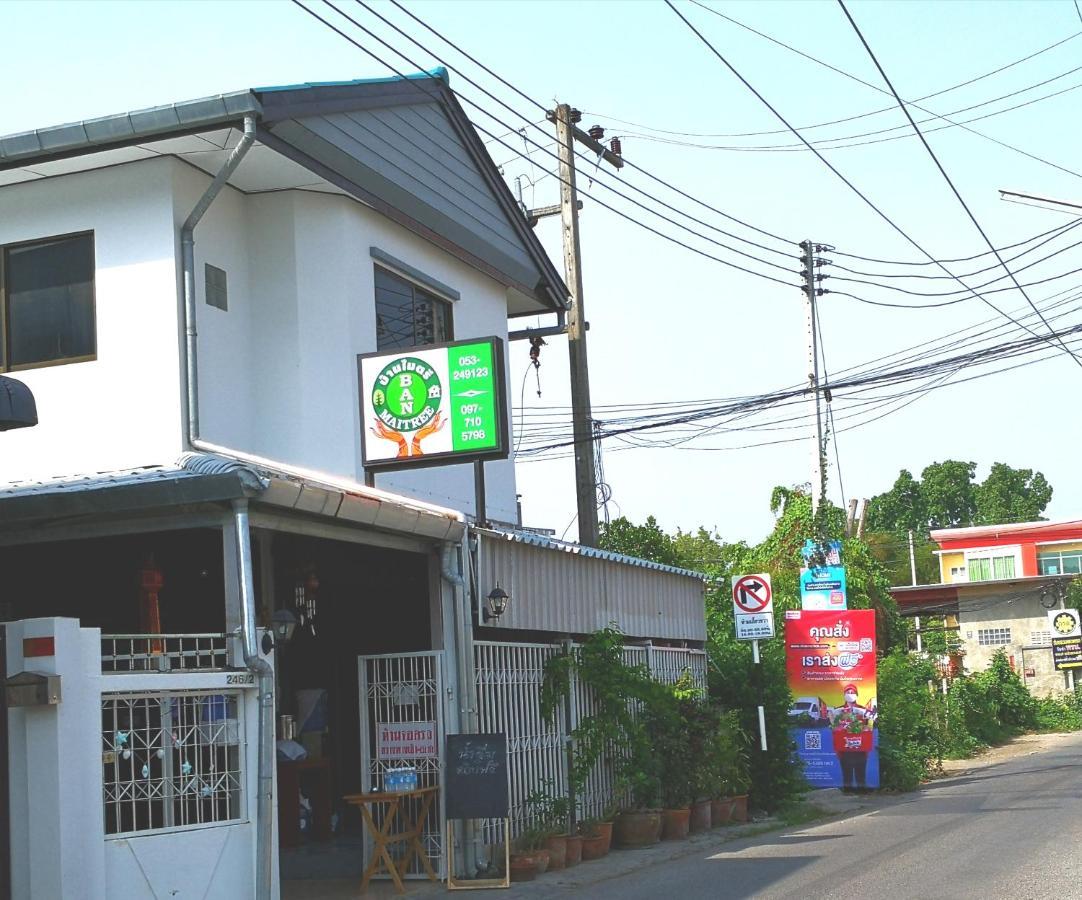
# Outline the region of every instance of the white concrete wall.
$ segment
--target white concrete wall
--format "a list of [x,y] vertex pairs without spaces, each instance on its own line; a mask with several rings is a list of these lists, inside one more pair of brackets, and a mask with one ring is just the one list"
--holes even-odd
[[[54,705],[23,707],[9,709],[10,807],[12,896],[29,900],[76,897],[99,900],[111,895],[106,890],[102,788],[100,688],[102,684],[99,629],[82,629],[74,618],[29,619],[7,624],[7,676],[27,671],[61,675],[61,701]],[[54,655],[23,658],[24,638],[53,637]]]
[[12,373],[31,388],[36,398],[40,425],[4,433],[0,480],[40,479],[58,475],[113,470],[175,460],[181,449],[181,386],[170,160],[151,160],[93,172],[79,173],[0,188],[0,245],[88,230],[95,232],[97,360]]
[[[506,300],[504,287],[366,207],[344,197],[299,191],[245,197],[227,188],[211,208],[196,231],[201,434],[205,441],[362,481],[356,355],[376,350],[373,245],[460,292],[462,299],[453,306],[455,339],[506,333]],[[377,475],[379,487],[472,513],[475,498],[472,464]],[[516,514],[514,467],[510,460],[486,464],[488,516],[513,522]],[[188,167],[176,166],[176,216],[178,227],[208,180]],[[203,266],[208,261],[228,272],[229,312],[224,313],[205,304]]]
[[[959,617],[960,633],[965,651],[964,664],[966,672],[978,672],[987,668],[995,652],[1001,648],[1014,659],[1015,668],[1033,694],[1040,695],[1064,691],[1067,687],[1066,674],[1054,669],[1051,646],[1034,647],[1033,634],[1049,631],[1047,609],[1035,598],[1019,598],[1007,601],[1017,595],[1016,591],[991,592],[979,597],[966,596],[965,605],[987,605],[982,608],[961,613]],[[1011,642],[1003,647],[979,645],[979,631],[996,628],[1011,628]],[[1034,671],[1033,677],[1025,677],[1026,668]]]
[[[375,350],[374,268],[369,249],[374,245],[460,292],[462,298],[454,307],[455,339],[506,334],[506,295],[503,286],[357,202],[340,196],[298,191],[246,196],[227,186],[195,230],[201,438],[209,442],[362,481],[356,355]],[[98,360],[17,373],[36,394],[41,425],[6,434],[3,480],[78,474],[173,462],[182,450],[184,405],[183,348],[179,293],[179,227],[211,179],[189,165],[170,159],[160,159],[0,188],[0,244],[90,229],[95,232]],[[378,475],[378,486],[472,513],[475,497],[472,464]],[[515,521],[514,463],[500,461],[486,464],[488,516]],[[208,262],[227,271],[229,310],[225,312],[205,304],[204,264]]]

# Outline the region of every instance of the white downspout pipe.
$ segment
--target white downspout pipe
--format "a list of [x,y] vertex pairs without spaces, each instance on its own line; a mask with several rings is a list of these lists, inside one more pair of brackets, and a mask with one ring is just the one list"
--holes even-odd
[[234,522],[241,605],[241,635],[245,665],[256,676],[259,707],[258,714],[257,800],[256,815],[256,900],[271,900],[273,880],[273,840],[274,710],[274,684],[273,669],[260,654],[257,636],[254,582],[253,578],[248,503],[245,499],[233,500]]
[[[248,508],[246,499],[233,502],[241,615],[241,633],[245,666],[256,676],[259,707],[258,715],[257,796],[255,843],[256,869],[256,900],[272,900],[273,870],[273,837],[274,721],[273,712],[274,692],[273,669],[260,655],[258,647]],[[195,449],[199,435],[198,355],[196,316],[197,307],[194,244],[194,230],[254,142],[256,134],[256,119],[254,115],[244,116],[243,134],[224,165],[201,196],[182,225],[180,235],[181,250],[187,415],[185,420],[184,441],[186,447]]]
[[[455,656],[457,660],[459,719],[463,733],[478,733],[478,720],[473,633],[472,605],[466,580],[464,576],[465,562],[468,558],[469,529],[466,529],[461,545],[450,542],[444,544],[441,559],[441,577],[452,587],[454,596],[454,624]],[[477,836],[472,822],[467,821],[463,842],[465,871],[471,875],[477,870]],[[456,559],[457,551],[461,551],[461,556]]]
[[225,163],[189,214],[181,228],[182,287],[185,335],[185,357],[187,413],[184,443],[188,449],[195,449],[200,435],[198,381],[198,358],[196,316],[197,307],[196,294],[194,243],[194,229],[246,154],[256,137],[256,119],[254,115],[244,116],[243,135]]

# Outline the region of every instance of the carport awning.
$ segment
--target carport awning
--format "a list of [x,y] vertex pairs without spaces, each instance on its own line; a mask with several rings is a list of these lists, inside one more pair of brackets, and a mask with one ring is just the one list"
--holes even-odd
[[350,524],[438,540],[459,540],[465,531],[465,519],[461,513],[375,489],[331,475],[304,470],[257,459],[243,461],[207,453],[187,453],[173,466],[150,466],[131,470],[75,476],[47,481],[17,483],[0,488],[0,524],[24,528],[34,522],[75,516],[114,515],[247,498],[267,505]]

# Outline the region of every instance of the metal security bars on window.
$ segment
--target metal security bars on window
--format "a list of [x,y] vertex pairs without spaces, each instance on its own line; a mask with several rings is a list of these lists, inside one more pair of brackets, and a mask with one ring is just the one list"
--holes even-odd
[[101,636],[103,673],[202,671],[221,671],[228,667],[228,636],[220,633],[204,633],[183,635],[111,634]]
[[244,818],[243,781],[244,738],[239,694],[175,692],[102,695],[102,728],[103,793],[106,835],[123,835],[237,821]]

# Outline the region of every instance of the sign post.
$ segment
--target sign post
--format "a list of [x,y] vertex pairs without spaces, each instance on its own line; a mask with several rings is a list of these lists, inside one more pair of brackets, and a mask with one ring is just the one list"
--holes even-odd
[[1074,670],[1082,667],[1082,623],[1077,610],[1066,608],[1049,610],[1047,614],[1050,628],[1054,668],[1058,671],[1066,671],[1069,689],[1074,690]]
[[[751,640],[757,694],[761,695],[761,662],[759,650],[759,640],[775,637],[771,580],[768,574],[732,576],[732,596],[734,609],[736,640]],[[765,752],[767,747],[764,706],[758,704],[758,714],[761,750]]]

